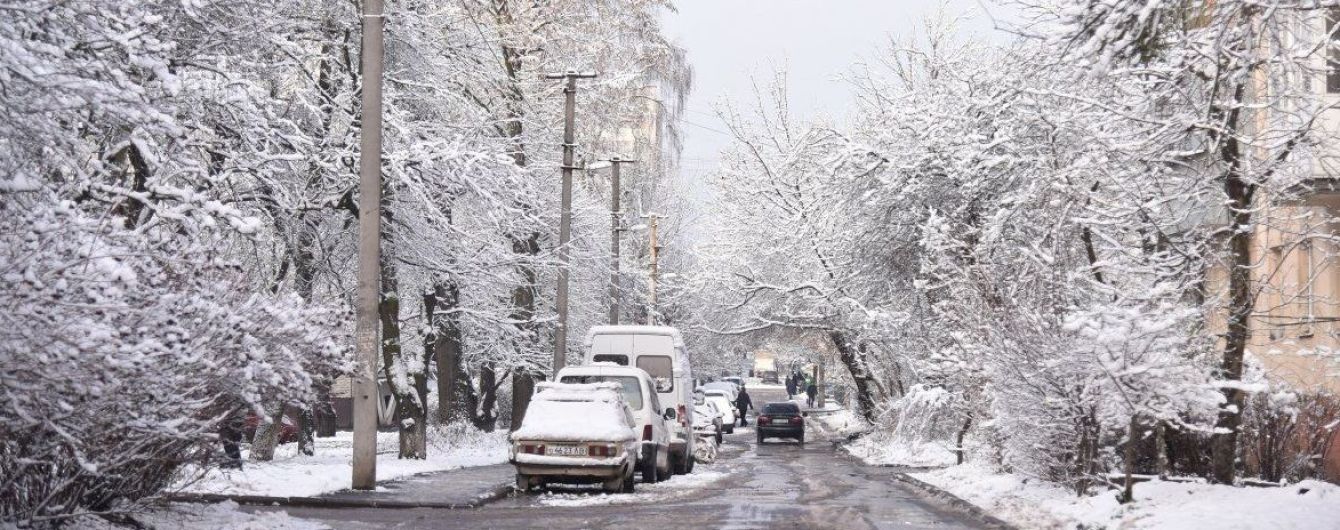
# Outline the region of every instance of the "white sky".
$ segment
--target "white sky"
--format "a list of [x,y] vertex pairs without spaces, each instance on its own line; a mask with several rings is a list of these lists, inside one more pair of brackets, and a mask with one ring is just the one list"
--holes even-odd
[[[678,12],[665,15],[665,30],[687,53],[695,78],[684,119],[683,176],[694,182],[715,168],[719,151],[729,143],[723,126],[714,111],[714,105],[726,101],[746,104],[753,95],[751,75],[763,88],[770,82],[774,69],[786,67],[791,108],[798,118],[824,116],[839,120],[846,114],[851,99],[848,91],[835,77],[847,72],[852,65],[873,54],[893,36],[909,36],[926,16],[932,15],[942,6],[951,14],[973,11],[999,17],[1008,10],[980,0],[677,0]],[[994,30],[990,18],[979,15],[961,29],[980,38],[1005,40],[1004,34]]]

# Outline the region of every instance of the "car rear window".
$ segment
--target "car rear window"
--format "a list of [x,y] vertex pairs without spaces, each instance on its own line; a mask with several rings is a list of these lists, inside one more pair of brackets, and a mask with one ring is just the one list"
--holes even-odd
[[585,384],[603,382],[612,382],[621,385],[623,397],[632,410],[643,410],[643,399],[641,385],[638,378],[629,376],[574,375],[568,375],[561,378],[561,383],[578,384]]
[[593,357],[593,362],[611,362],[620,365],[625,366],[629,365],[628,356],[626,355],[608,354],[598,354]]
[[673,390],[673,363],[671,357],[667,356],[653,356],[645,355],[637,358],[637,367],[647,372],[656,383],[656,392],[669,392]]
[[793,403],[769,403],[764,406],[762,413],[769,414],[799,414],[800,412],[799,407]]

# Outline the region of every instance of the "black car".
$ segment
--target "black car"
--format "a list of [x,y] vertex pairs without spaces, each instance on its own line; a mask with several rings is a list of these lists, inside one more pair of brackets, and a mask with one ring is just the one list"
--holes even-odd
[[804,444],[804,433],[805,429],[804,414],[795,402],[775,402],[765,404],[756,418],[756,427],[757,437],[760,444],[768,437],[792,438]]

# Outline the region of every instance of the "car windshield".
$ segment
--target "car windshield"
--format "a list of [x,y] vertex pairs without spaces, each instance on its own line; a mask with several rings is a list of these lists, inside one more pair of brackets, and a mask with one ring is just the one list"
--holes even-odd
[[625,400],[632,410],[643,410],[643,399],[641,385],[638,378],[630,376],[579,375],[566,375],[561,378],[561,383],[570,383],[585,384],[603,382],[612,382],[620,385]]
[[794,403],[770,403],[765,405],[761,412],[765,414],[799,414],[800,412],[799,407]]

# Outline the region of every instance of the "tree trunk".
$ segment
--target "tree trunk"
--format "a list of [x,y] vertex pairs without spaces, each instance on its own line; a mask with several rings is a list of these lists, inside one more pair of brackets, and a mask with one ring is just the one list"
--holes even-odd
[[479,384],[479,394],[475,393],[473,388],[468,385],[468,379],[466,387],[468,391],[465,397],[471,412],[471,421],[477,428],[485,432],[493,432],[497,427],[497,394],[500,384],[497,380],[496,370],[492,361],[481,365]]
[[[1224,139],[1220,153],[1228,168],[1224,182],[1224,190],[1228,203],[1230,222],[1228,228],[1228,301],[1225,340],[1223,355],[1217,374],[1222,381],[1235,382],[1242,380],[1244,354],[1250,335],[1249,320],[1254,304],[1251,288],[1251,260],[1250,246],[1253,233],[1252,210],[1256,187],[1242,175],[1240,144],[1231,135]],[[1211,444],[1213,483],[1232,484],[1235,480],[1240,428],[1245,400],[1245,393],[1234,385],[1222,388],[1225,401],[1219,411]],[[1227,130],[1237,130],[1239,110],[1233,109],[1228,113]],[[1239,87],[1237,100],[1241,101],[1243,88]]]
[[966,452],[964,448],[964,441],[968,432],[969,432],[973,423],[973,415],[970,409],[962,425],[956,435],[956,465],[962,465],[965,461]]
[[282,421],[286,406],[280,405],[276,413],[269,418],[271,422],[258,425],[253,436],[250,452],[250,459],[254,461],[271,461],[279,441]]
[[1133,486],[1134,482],[1133,477],[1136,463],[1139,427],[1139,414],[1133,414],[1129,421],[1127,441],[1123,451],[1124,484],[1122,494],[1118,497],[1119,502],[1125,504],[1133,501]]
[[840,362],[847,368],[855,386],[858,408],[861,415],[868,422],[874,422],[879,399],[877,383],[865,364],[864,356],[843,331],[829,331],[829,337],[838,350]]
[[434,334],[434,347],[438,372],[437,384],[438,394],[438,421],[443,424],[460,422],[473,418],[475,406],[469,375],[464,369],[462,335],[455,311],[459,306],[459,286],[453,279],[445,278],[435,283],[433,296],[439,305],[433,318]]
[[521,426],[535,386],[536,378],[528,372],[523,370],[513,370],[512,375],[513,382],[512,409],[510,425],[510,430],[515,431]]
[[[426,409],[423,405],[425,398],[419,394],[420,388],[426,392],[426,375],[423,368],[413,373],[409,372],[403,354],[401,341],[400,306],[396,261],[393,213],[389,204],[383,204],[382,209],[384,220],[381,267],[381,297],[378,307],[382,333],[381,351],[384,376],[396,400],[396,412],[399,422],[399,458],[420,459],[426,458]],[[390,194],[388,189],[383,196],[389,199]],[[406,370],[405,374],[396,374],[401,370]]]

